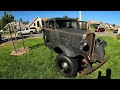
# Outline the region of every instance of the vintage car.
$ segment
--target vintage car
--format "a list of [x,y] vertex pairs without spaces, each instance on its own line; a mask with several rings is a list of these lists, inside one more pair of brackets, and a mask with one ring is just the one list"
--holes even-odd
[[[44,26],[45,24],[43,31],[44,35],[43,33],[44,44],[52,50],[59,54],[58,55],[56,59],[56,66],[61,73],[63,75],[67,77],[73,77],[77,75],[78,73],[82,75],[80,76],[83,76],[95,70],[105,63],[107,60],[108,59],[104,59],[105,51],[105,46],[107,46],[106,40],[105,42],[102,38],[95,38],[95,34],[91,32],[90,33],[88,29],[87,31],[87,22],[86,25],[86,31],[85,28],[85,21],[84,24],[84,29],[80,28],[82,27],[82,20],[80,23],[77,19],[71,18],[52,18],[45,21]],[[96,63],[97,62],[101,63],[94,68],[92,65],[94,63]],[[85,71],[85,72],[84,73],[81,71]],[[88,70],[86,71],[84,70]]]

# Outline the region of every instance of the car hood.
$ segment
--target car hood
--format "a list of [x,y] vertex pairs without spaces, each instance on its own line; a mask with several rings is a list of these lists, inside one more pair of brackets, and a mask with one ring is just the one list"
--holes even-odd
[[75,28],[61,28],[60,30],[65,32],[73,34],[80,35],[80,36],[87,32],[90,32],[87,30],[82,30]]

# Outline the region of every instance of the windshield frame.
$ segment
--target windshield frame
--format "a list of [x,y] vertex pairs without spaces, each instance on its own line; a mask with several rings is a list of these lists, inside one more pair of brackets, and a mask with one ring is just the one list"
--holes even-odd
[[[68,20],[55,20],[55,28],[59,29],[58,28],[75,28],[76,29],[76,28],[79,28],[79,22],[77,20],[70,20],[68,19]],[[71,27],[67,26],[67,23],[69,23],[69,24]],[[75,25],[74,26],[72,24],[74,24],[75,23]],[[63,24],[63,27],[62,24]],[[60,25],[61,25],[61,26]],[[75,26],[75,27],[74,27]]]

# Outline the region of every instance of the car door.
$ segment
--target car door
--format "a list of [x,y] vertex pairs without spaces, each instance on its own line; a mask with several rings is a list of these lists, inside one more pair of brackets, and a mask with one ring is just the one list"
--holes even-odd
[[61,39],[60,34],[60,30],[59,29],[55,29],[54,32],[54,41],[58,43],[60,42],[60,37]]
[[59,29],[55,29],[57,28],[53,25],[56,25],[54,23],[54,19],[53,21],[49,21],[49,25],[47,29],[46,29],[49,35],[48,34],[49,38],[50,41],[55,43],[60,41],[59,37],[60,39],[59,34]]
[[30,32],[29,28],[26,28],[25,30],[25,34],[29,34]]

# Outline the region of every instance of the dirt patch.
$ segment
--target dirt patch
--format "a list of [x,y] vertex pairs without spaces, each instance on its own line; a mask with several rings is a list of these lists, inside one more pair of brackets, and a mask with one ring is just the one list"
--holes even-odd
[[9,54],[15,56],[20,56],[26,53],[31,49],[27,48],[19,48],[18,50],[14,50]]

